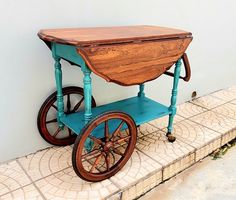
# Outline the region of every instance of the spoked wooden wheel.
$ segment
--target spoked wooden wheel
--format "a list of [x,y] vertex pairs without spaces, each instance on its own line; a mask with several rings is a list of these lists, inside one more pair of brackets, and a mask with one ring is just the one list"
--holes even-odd
[[134,149],[136,143],[137,135],[137,130],[136,125],[132,118],[128,115],[124,113],[120,112],[107,112],[95,118],[88,123],[82,130],[80,134],[77,138],[73,147],[72,160],[73,167],[78,176],[85,180],[94,182],[103,180],[108,178],[112,176],[116,173],[123,167],[130,157]]
[[[63,146],[73,144],[75,140],[77,135],[72,132],[71,130],[66,127],[65,126],[62,130],[58,125],[57,120],[57,108],[56,104],[57,100],[56,96],[57,92],[55,92],[49,96],[45,101],[41,107],[39,111],[37,121],[38,129],[41,135],[48,143],[59,146]],[[84,98],[83,89],[79,87],[78,87],[70,86],[72,87],[67,87],[63,88],[64,104],[65,113],[68,114],[76,112],[82,109],[84,105],[83,104]],[[92,98],[92,107],[95,107],[96,105],[94,98]]]

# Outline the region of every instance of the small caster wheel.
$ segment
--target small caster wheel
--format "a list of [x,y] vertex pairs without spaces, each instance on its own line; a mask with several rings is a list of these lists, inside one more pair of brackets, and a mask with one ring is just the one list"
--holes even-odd
[[169,131],[166,135],[167,137],[169,142],[173,143],[176,139],[175,135],[174,137]]
[[72,157],[72,162],[74,170],[78,176],[87,181],[95,182],[103,180],[109,178],[118,172],[126,163],[129,159],[133,152],[136,143],[137,137],[137,130],[136,125],[133,119],[128,115],[122,112],[113,111],[115,112],[107,112],[100,115],[96,117],[87,124],[81,131],[76,140],[73,148]]
[[[77,135],[72,132],[71,130],[66,127],[64,127],[64,129],[59,128],[57,121],[57,108],[56,103],[57,99],[56,94],[57,96],[57,92],[55,92],[49,96],[45,101],[41,107],[38,114],[37,123],[40,134],[44,139],[44,140],[53,145],[62,146],[73,144],[77,136]],[[83,105],[84,97],[83,89],[79,87],[76,87],[72,86],[70,87],[66,87],[62,89],[64,98],[65,112],[67,114],[73,113],[77,111],[82,109]],[[92,107],[94,107],[97,105],[93,97],[92,100]]]

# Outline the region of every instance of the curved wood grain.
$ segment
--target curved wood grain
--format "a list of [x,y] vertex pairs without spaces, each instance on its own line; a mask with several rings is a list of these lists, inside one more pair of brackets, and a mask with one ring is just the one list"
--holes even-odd
[[52,42],[74,46],[77,48],[77,52],[82,56],[86,63],[93,72],[106,80],[125,86],[138,84],[155,79],[166,71],[182,56],[192,39],[192,33],[181,30],[156,26],[121,26],[119,27],[106,27],[84,28],[54,29],[41,30],[38,34],[39,37],[47,43]]
[[78,47],[77,50],[92,71],[99,76],[110,82],[114,82],[120,85],[128,86],[129,85],[134,85],[146,82],[154,79],[160,76],[172,66],[183,54],[187,48],[192,39],[189,37],[184,39],[175,39],[165,40],[149,41],[137,43],[118,44],[108,45],[104,45],[85,47]]

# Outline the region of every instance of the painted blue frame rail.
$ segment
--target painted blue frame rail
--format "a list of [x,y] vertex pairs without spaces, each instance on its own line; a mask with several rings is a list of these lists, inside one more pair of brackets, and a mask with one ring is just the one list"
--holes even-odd
[[[57,116],[59,125],[62,129],[66,125],[71,129],[77,134],[79,134],[82,128],[93,118],[107,111],[113,111],[115,110],[124,112],[130,115],[135,121],[137,126],[148,121],[167,115],[169,115],[168,129],[168,133],[171,133],[173,124],[174,117],[176,113],[176,109],[177,91],[179,78],[180,74],[181,62],[180,60],[177,61],[174,74],[174,79],[171,100],[171,105],[167,107],[146,97],[144,91],[144,84],[139,84],[139,92],[137,97],[135,97],[116,102],[94,108],[91,108],[91,101],[92,89],[91,78],[90,76],[91,72],[82,58],[77,52],[76,47],[62,44],[52,43],[52,52],[55,62],[55,72],[57,91],[58,91],[57,96],[58,116]],[[85,111],[80,112],[68,115],[64,115],[62,88],[62,73],[61,68],[60,59],[64,59],[73,63],[81,67],[81,69],[84,74],[84,80],[83,78],[84,85]],[[111,131],[112,131],[114,127],[117,127],[117,121],[112,121],[108,123]],[[100,132],[100,128],[98,128],[93,132],[99,137]]]
[[[133,118],[136,123],[136,125],[140,125],[154,119],[167,115],[171,114],[171,110],[168,107],[161,104],[148,98],[143,96],[144,97],[134,97],[115,102],[108,104],[92,108],[93,118],[105,112],[110,111],[119,111],[124,112],[128,114]],[[79,134],[82,128],[85,126],[84,111],[82,111],[75,113],[71,114],[61,117],[61,121],[68,127],[73,130],[76,134]],[[115,123],[110,122],[109,127],[111,131],[117,127],[117,122],[113,122]],[[101,134],[95,132],[96,136],[100,135]]]

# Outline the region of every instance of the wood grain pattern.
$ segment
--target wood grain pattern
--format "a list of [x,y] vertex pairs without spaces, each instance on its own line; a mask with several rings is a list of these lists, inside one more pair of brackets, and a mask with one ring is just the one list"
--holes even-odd
[[47,43],[52,42],[69,45],[76,46],[78,53],[82,56],[86,63],[92,71],[106,80],[125,86],[139,84],[157,78],[167,70],[182,56],[192,39],[192,33],[181,30],[155,26],[123,26],[119,27],[108,27],[86,28],[58,29],[54,29],[42,30],[38,33],[39,37]]
[[187,38],[183,39],[175,39],[156,41],[149,41],[137,43],[120,44],[83,47],[78,47],[77,49],[78,53],[82,56],[91,70],[98,75],[108,81],[114,82],[118,84],[126,86],[130,85],[134,85],[146,82],[154,79],[158,77],[166,71],[182,56],[192,39],[193,38]]
[[182,30],[163,27],[155,26],[141,26],[131,26],[109,27],[82,28],[53,29],[42,30],[37,34],[41,39],[45,41],[71,45],[78,46],[84,46],[93,45],[129,42],[135,41],[152,40],[171,38],[177,38],[182,37],[191,36],[191,33]]

